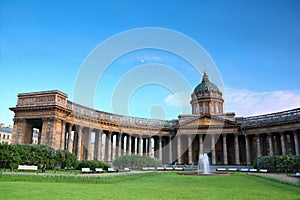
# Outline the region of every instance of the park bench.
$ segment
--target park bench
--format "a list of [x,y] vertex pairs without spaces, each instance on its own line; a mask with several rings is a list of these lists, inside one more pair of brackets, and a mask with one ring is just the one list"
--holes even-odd
[[115,172],[117,171],[113,168],[108,168],[108,172]]
[[142,167],[143,172],[144,171],[148,171],[150,169],[147,167]]
[[130,172],[130,169],[128,168],[124,168],[125,173],[126,172]]
[[157,167],[156,169],[159,171],[164,171],[166,169],[163,167]]
[[253,172],[257,172],[257,169],[251,169],[248,171]]
[[30,165],[19,165],[18,168],[18,170],[28,170],[37,171],[38,170],[38,166]]
[[173,169],[173,167],[165,167],[165,170],[168,171],[172,171]]
[[247,168],[242,168],[238,171],[243,172],[249,172],[249,169]]
[[82,169],[82,173],[91,173],[93,171],[89,169],[91,168],[82,168],[81,171]]
[[217,168],[216,171],[226,171],[226,168]]
[[234,172],[232,171],[238,171],[238,169],[236,168],[228,168],[228,171]]
[[178,171],[183,171],[185,169],[182,167],[175,167],[175,170]]
[[103,168],[95,168],[95,172],[98,173],[103,173],[104,172]]
[[267,173],[269,171],[266,169],[259,169],[259,172],[263,173]]

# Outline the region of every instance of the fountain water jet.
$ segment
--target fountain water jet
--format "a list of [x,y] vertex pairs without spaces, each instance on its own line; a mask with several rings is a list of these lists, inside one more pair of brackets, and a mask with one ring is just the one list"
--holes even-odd
[[209,174],[209,159],[207,154],[199,154],[198,164],[198,168],[197,173],[200,174],[201,174],[202,171],[202,174]]

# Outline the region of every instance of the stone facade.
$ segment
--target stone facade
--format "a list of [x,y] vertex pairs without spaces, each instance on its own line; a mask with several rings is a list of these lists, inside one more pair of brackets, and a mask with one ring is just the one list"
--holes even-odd
[[[209,155],[211,164],[228,165],[242,165],[251,164],[255,158],[266,155],[300,155],[299,151],[300,109],[296,109],[272,114],[244,118],[236,117],[234,113],[223,113],[223,103],[222,94],[217,92],[218,96],[210,91],[206,91],[215,97],[209,98],[206,94],[201,99],[201,90],[197,90],[192,95],[193,115],[181,115],[175,120],[157,120],[118,115],[95,110],[72,102],[67,99],[67,95],[58,90],[41,92],[23,93],[18,95],[18,101],[17,106],[9,109],[15,112],[13,133],[13,143],[26,144],[31,144],[33,128],[38,129],[38,143],[49,145],[56,149],[66,149],[76,155],[78,160],[102,160],[110,162],[115,158],[125,154],[136,154],[146,156],[154,156],[160,159],[166,164],[177,162],[181,164],[189,164],[198,162],[199,153],[205,153]],[[210,106],[206,112],[200,112],[200,107],[196,108],[195,105],[199,106],[204,102]]]
[[12,132],[13,130],[11,126],[5,126],[5,124],[0,124],[0,143],[6,143],[10,144],[11,142],[12,136]]

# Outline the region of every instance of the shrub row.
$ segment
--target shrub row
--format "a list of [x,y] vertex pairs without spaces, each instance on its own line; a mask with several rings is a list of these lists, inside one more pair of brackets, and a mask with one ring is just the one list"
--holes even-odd
[[32,146],[28,145],[10,144],[5,143],[0,145],[0,168],[6,168],[17,169],[18,165],[35,165],[41,168],[46,163],[47,169],[62,168],[64,169],[65,167],[70,168],[76,168],[78,165],[78,163],[75,156],[69,152],[65,150],[55,150],[49,146],[43,145],[36,145]]
[[141,169],[144,167],[155,167],[162,166],[162,161],[157,159],[157,158],[146,157],[137,155],[125,155],[118,158],[113,161],[113,166],[119,169],[122,169],[126,167],[133,169]]
[[254,160],[253,165],[255,168],[262,169],[267,169],[272,172],[295,172],[300,170],[300,156],[290,155],[281,156],[283,155],[279,155],[277,156],[266,156],[260,157]]
[[97,168],[101,168],[105,170],[107,170],[110,166],[109,164],[104,162],[93,160],[83,160],[85,161],[81,161],[79,164],[78,169],[85,168],[89,168],[93,170],[93,169]]

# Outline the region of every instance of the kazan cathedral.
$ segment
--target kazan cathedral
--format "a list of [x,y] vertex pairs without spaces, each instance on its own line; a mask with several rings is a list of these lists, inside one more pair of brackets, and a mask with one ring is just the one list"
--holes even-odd
[[212,165],[250,165],[255,158],[268,155],[295,155],[300,156],[299,146],[300,118],[300,109],[296,109],[263,115],[247,117],[236,117],[234,113],[224,113],[222,93],[216,85],[210,81],[208,75],[204,73],[201,83],[195,87],[191,97],[192,114],[179,115],[177,120],[161,120],[140,118],[109,113],[93,109],[68,100],[67,94],[57,90],[39,92],[19,93],[17,105],[9,109],[14,112],[13,143],[24,144],[32,144],[33,130],[38,130],[38,143],[48,145],[56,149],[65,149],[76,155],[78,160],[99,160],[109,162],[120,156],[128,154],[156,157],[166,164],[176,163],[187,164],[198,163],[199,154],[207,153]]

